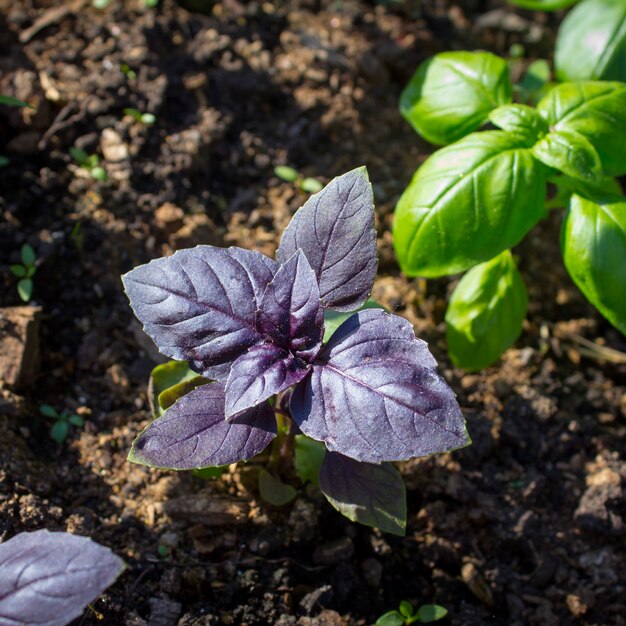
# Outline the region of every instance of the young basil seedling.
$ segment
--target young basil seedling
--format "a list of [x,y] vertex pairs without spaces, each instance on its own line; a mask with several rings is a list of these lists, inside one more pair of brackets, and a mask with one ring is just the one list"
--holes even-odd
[[322,184],[315,178],[302,176],[299,172],[290,166],[279,165],[274,168],[275,175],[286,182],[292,182],[303,191],[307,193],[317,193],[323,188]]
[[100,164],[100,157],[96,154],[89,155],[85,150],[75,147],[70,147],[70,156],[78,163],[78,165],[89,173],[90,177],[101,182],[105,182],[108,181],[108,176],[105,169]]
[[47,404],[42,404],[40,407],[40,413],[44,416],[54,421],[50,431],[50,435],[53,440],[60,444],[64,442],[68,435],[71,426],[79,428],[84,427],[84,418],[79,415],[70,413],[64,410],[59,413],[55,408]]
[[63,532],[49,532],[45,529],[32,532],[23,532],[0,544],[0,624],[41,624],[47,626],[64,626],[81,616],[85,608],[110,586],[124,570],[125,566],[122,560],[108,549],[87,538]]
[[[626,258],[626,225],[624,201],[614,197],[619,185],[609,177],[626,174],[626,83],[589,81],[560,84],[549,89],[535,107],[509,102],[512,89],[504,61],[498,63],[485,53],[443,53],[421,66],[401,98],[400,109],[419,132],[432,141],[457,140],[432,154],[417,171],[396,206],[393,233],[395,250],[403,272],[411,276],[437,277],[470,270],[453,293],[447,315],[449,352],[454,363],[472,371],[492,364],[520,333],[527,306],[526,290],[509,252],[547,212],[547,182],[559,185],[558,202],[570,206],[563,236],[563,253],[568,271],[585,296],[622,333],[626,327],[626,284],[618,257]],[[487,120],[500,129],[469,133]],[[452,81],[449,76],[452,67],[463,79]],[[596,247],[583,253],[585,245]]]
[[33,288],[33,277],[36,271],[36,254],[33,248],[28,244],[24,244],[20,249],[21,264],[17,264],[11,265],[9,269],[13,275],[20,279],[17,285],[18,294],[21,300],[25,302],[29,302],[32,296]]
[[[462,412],[450,387],[436,371],[437,365],[425,342],[416,338],[410,322],[376,307],[359,310],[369,298],[377,268],[372,189],[364,167],[340,176],[302,205],[283,234],[275,261],[256,252],[233,247],[226,249],[204,246],[183,250],[134,269],[122,277],[132,308],[163,354],[189,363],[190,369],[212,382],[198,386],[179,398],[135,440],[129,458],[133,461],[160,468],[189,469],[225,465],[254,457],[275,439],[280,451],[285,437],[294,437],[298,431],[326,447],[319,471],[319,486],[330,502],[350,519],[403,535],[406,521],[405,489],[401,476],[389,462],[451,450],[469,444]],[[324,343],[325,312],[352,313]],[[264,486],[270,491],[277,486],[265,477]]]
[[405,600],[400,602],[398,610],[390,611],[384,614],[376,621],[375,626],[409,626],[415,623],[431,623],[444,618],[448,612],[445,608],[439,605],[422,605],[416,611],[410,602]]

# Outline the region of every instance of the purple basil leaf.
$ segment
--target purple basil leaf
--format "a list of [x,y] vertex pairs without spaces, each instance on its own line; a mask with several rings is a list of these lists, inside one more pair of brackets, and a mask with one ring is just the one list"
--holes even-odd
[[377,268],[376,235],[374,227],[374,212],[372,188],[365,168],[361,167],[335,178],[320,192],[310,197],[297,212],[284,232],[276,258],[283,264],[299,249],[303,251],[318,278],[323,306],[340,311],[349,311],[358,308],[368,297],[371,291]]
[[32,532],[23,532],[0,545],[0,625],[17,626],[24,624],[43,626],[63,626],[80,616],[87,605],[95,600],[105,589],[111,585],[124,569],[124,562],[107,548],[99,545],[88,538],[61,532],[53,533],[43,530]]
[[462,413],[451,388],[436,371],[436,362],[429,352],[426,343],[416,338],[410,322],[378,309],[367,309],[354,314],[340,326],[320,352],[311,372],[294,390],[290,408],[303,433],[326,444],[327,448],[361,461],[374,463],[418,457],[462,447],[469,443]]
[[129,457],[131,461],[154,467],[182,470],[229,464],[250,458],[263,450],[276,435],[276,422],[270,406],[266,402],[227,422],[225,418],[225,402],[224,387],[217,382],[198,387],[181,398],[160,417],[147,427],[134,442]]
[[402,536],[405,534],[407,511],[406,490],[403,478],[395,467],[388,462],[378,465],[360,462],[335,452],[328,452],[323,459],[319,477],[320,488],[333,507],[351,520],[369,526],[376,527],[386,532]]
[[257,320],[260,329],[278,345],[289,350],[296,356],[308,360],[312,360],[320,349],[324,330],[324,319],[316,277],[303,252],[299,250],[278,269],[273,280],[269,283],[261,301]]
[[262,402],[299,382],[306,376],[310,366],[302,360],[279,347],[266,343],[251,348],[233,363],[226,385],[226,420]]
[[157,259],[134,269],[123,277],[125,288],[135,314],[144,325],[144,330],[154,341],[162,353],[174,359],[188,361],[192,368],[208,378],[225,381],[232,362],[253,345],[263,340],[256,326],[256,309],[263,293],[278,267],[274,261],[257,252],[234,248],[225,249],[208,246],[198,246],[191,249],[178,251],[171,256]]

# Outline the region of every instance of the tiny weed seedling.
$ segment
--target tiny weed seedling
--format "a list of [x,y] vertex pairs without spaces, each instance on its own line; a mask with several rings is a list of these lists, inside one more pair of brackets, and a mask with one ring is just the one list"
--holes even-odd
[[94,542],[88,538],[64,532],[49,532],[45,529],[32,532],[23,532],[0,544],[0,624],[47,624],[51,626],[65,626],[81,616],[84,610],[115,581],[125,568],[125,563],[109,549]]
[[137,79],[137,75],[135,71],[127,64],[126,63],[122,63],[120,67],[120,71],[124,74],[129,81],[133,81]]
[[437,621],[445,617],[449,611],[440,605],[423,605],[416,610],[410,602],[406,601],[401,601],[398,610],[389,611],[376,620],[375,626],[408,626],[415,623],[429,623]]
[[28,244],[24,244],[20,250],[21,264],[15,264],[10,266],[11,273],[19,279],[17,286],[18,295],[22,301],[29,302],[32,296],[33,288],[33,277],[36,272],[36,254],[33,248]]
[[279,165],[274,168],[274,172],[277,177],[286,182],[292,182],[303,191],[307,193],[317,193],[323,188],[322,184],[316,179],[311,177],[303,177],[298,171],[291,167],[283,165]]
[[62,444],[66,439],[69,433],[70,427],[82,428],[84,425],[84,419],[79,415],[70,413],[64,410],[60,413],[53,407],[46,404],[42,404],[39,410],[42,415],[49,419],[55,420],[50,430],[50,436],[57,443]]
[[254,457],[271,444],[267,468],[260,471],[259,488],[265,499],[278,506],[292,500],[297,490],[279,479],[280,471],[295,450],[295,469],[302,482],[315,482],[332,505],[350,519],[395,534],[404,535],[406,520],[406,497],[403,479],[391,462],[456,449],[469,443],[462,412],[450,387],[436,371],[437,365],[425,342],[416,338],[411,324],[368,300],[377,268],[372,189],[364,167],[340,176],[302,205],[282,235],[276,261],[248,249],[199,246],[138,266],[122,278],[134,312],[163,354],[177,360],[155,368],[150,385],[151,404],[157,417],[135,440],[129,459],[155,468],[195,469],[228,465]]
[[[626,201],[614,176],[626,175],[626,84],[618,82],[582,81],[549,86],[545,65],[538,65],[519,90],[523,95],[543,93],[536,107],[514,102],[507,61],[488,53],[449,52],[439,54],[420,66],[401,96],[400,110],[416,131],[434,144],[447,145],[430,156],[417,171],[396,206],[393,230],[395,250],[402,270],[409,276],[437,277],[467,271],[452,294],[446,315],[448,347],[454,364],[475,371],[493,363],[520,335],[527,308],[527,291],[510,250],[556,205],[566,208],[561,238],[562,254],[566,268],[579,289],[610,323],[626,335],[626,214]],[[556,185],[558,192],[554,200],[547,201],[547,182]],[[498,130],[473,131],[488,122]]]
[[151,113],[143,113],[137,109],[131,108],[124,108],[124,114],[134,119],[135,121],[144,125],[153,125],[156,121],[156,116]]
[[108,177],[106,171],[100,164],[100,157],[96,154],[89,155],[85,150],[73,146],[70,150],[70,155],[78,164],[78,165],[89,173],[90,177],[97,181],[104,182],[108,181]]

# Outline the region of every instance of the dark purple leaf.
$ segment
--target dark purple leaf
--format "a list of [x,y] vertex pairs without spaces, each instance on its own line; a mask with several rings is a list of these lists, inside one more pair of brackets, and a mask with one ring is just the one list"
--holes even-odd
[[299,250],[283,264],[267,287],[260,304],[258,319],[259,328],[278,345],[289,350],[296,356],[311,361],[320,349],[324,330],[323,310],[320,299],[320,294],[315,274],[311,268],[303,252]]
[[263,450],[276,435],[276,422],[270,406],[266,402],[227,422],[225,418],[225,401],[224,388],[219,382],[198,387],[180,399],[159,418],[147,427],[134,442],[128,460],[154,467],[176,469],[191,469],[209,466],[225,465],[250,458]]
[[376,527],[386,532],[402,536],[405,534],[407,512],[405,484],[401,475],[390,463],[374,464],[360,462],[335,452],[328,452],[325,456],[321,467],[319,479],[320,488],[333,507],[351,520],[369,526]]
[[309,367],[307,363],[283,349],[271,344],[260,344],[249,349],[247,353],[238,358],[233,365],[226,386],[225,414],[227,419],[257,405],[302,380],[307,374]]
[[207,378],[226,380],[231,363],[251,346],[261,341],[262,337],[256,326],[256,309],[263,293],[278,267],[274,261],[256,252],[235,248],[222,249],[210,246],[197,246],[135,268],[123,277],[126,292],[136,315],[144,325],[144,330],[155,342],[163,354],[177,360],[189,361],[192,367]]
[[30,625],[45,626],[64,626],[81,615],[85,607],[96,599],[124,570],[124,562],[109,550],[85,537],[75,536],[68,533],[51,533],[44,529],[33,532],[22,533],[0,545],[0,624],[8,626]]
[[312,196],[297,212],[283,234],[276,258],[283,264],[299,249],[303,251],[318,278],[322,302],[324,307],[342,311],[354,310],[364,303],[371,291],[377,268],[376,235],[374,227],[374,211],[372,190],[365,167],[361,167],[334,179],[320,192]]
[[384,461],[403,460],[462,447],[469,443],[462,413],[453,392],[444,379],[435,371],[436,362],[429,352],[426,343],[416,338],[410,322],[377,309],[367,309],[353,315],[338,329],[320,352],[310,375],[297,385],[292,395],[291,410],[303,433],[326,444],[327,448],[361,461],[376,463]]

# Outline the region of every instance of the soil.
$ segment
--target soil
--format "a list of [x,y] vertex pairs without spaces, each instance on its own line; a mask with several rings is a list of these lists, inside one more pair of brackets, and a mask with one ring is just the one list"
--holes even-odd
[[[419,62],[439,50],[483,48],[505,55],[512,43],[523,43],[529,58],[549,56],[560,15],[533,14],[496,1],[409,0],[405,2],[326,1],[204,2],[205,12],[189,11],[171,0],[147,10],[141,0],[113,0],[104,11],[82,2],[0,0],[0,92],[25,100],[35,108],[0,110],[0,152],[11,160],[0,172],[0,308],[21,305],[8,265],[18,262],[20,245],[28,241],[39,256],[31,305],[38,307],[40,369],[26,372],[16,388],[0,383],[0,540],[38,527],[89,535],[124,558],[129,568],[76,624],[191,625],[238,624],[321,625],[370,624],[401,600],[444,605],[450,612],[443,625],[626,625],[626,423],[626,365],[589,358],[574,337],[626,351],[626,342],[577,292],[559,261],[557,214],[538,225],[517,250],[532,302],[523,335],[495,366],[475,375],[452,368],[445,351],[444,309],[455,280],[406,280],[394,261],[389,228],[394,204],[419,163],[433,150],[413,133],[397,112],[398,95]],[[408,486],[409,526],[405,539],[386,535],[344,520],[312,489],[300,489],[296,500],[281,509],[262,503],[254,485],[254,463],[207,482],[188,474],[153,470],[126,462],[130,441],[150,421],[146,389],[149,372],[161,359],[134,319],[121,288],[120,275],[143,261],[195,244],[237,245],[273,255],[280,232],[307,195],[272,174],[276,164],[288,164],[323,181],[365,163],[374,184],[379,231],[380,271],[373,297],[407,317],[430,344],[465,413],[473,444],[464,450],[400,465]],[[87,422],[59,446],[49,436],[50,422],[38,413],[42,403],[81,414]],[[110,181],[95,181],[68,154],[72,145],[101,156]],[[123,113],[128,106],[157,116],[154,126],[142,125]],[[40,29],[41,16],[54,18]]]

